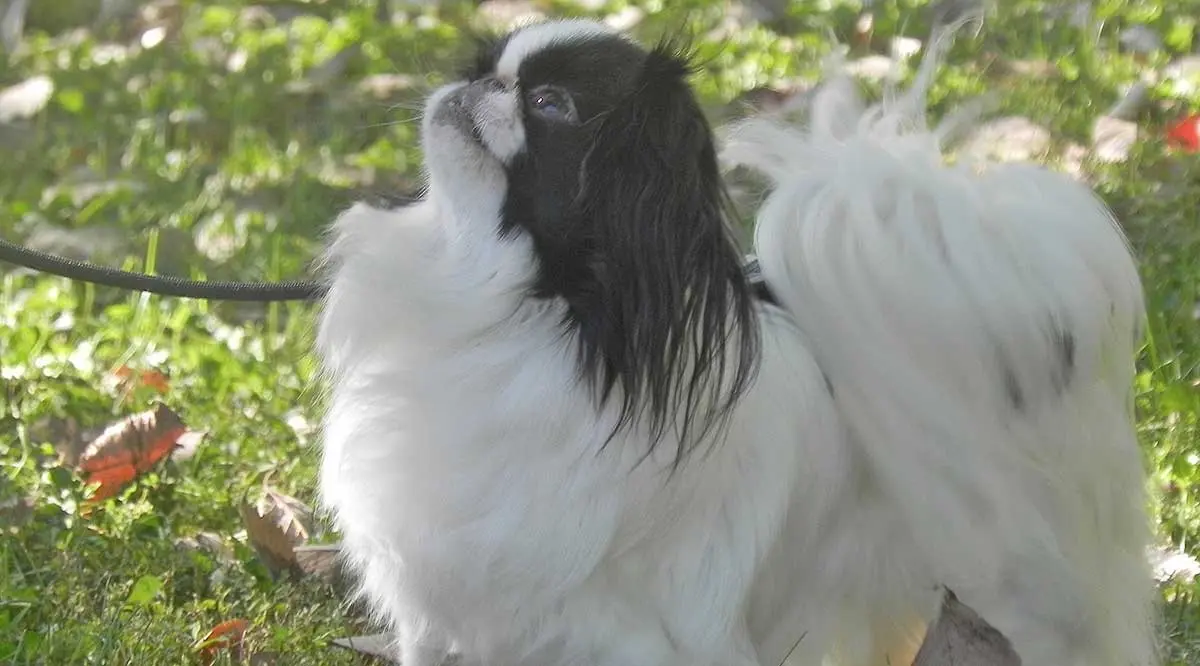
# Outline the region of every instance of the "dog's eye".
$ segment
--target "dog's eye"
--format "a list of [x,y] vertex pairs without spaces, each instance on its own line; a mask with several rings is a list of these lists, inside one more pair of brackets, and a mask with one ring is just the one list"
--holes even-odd
[[569,95],[560,89],[542,86],[528,93],[528,104],[537,114],[552,120],[572,121],[575,117],[575,108]]

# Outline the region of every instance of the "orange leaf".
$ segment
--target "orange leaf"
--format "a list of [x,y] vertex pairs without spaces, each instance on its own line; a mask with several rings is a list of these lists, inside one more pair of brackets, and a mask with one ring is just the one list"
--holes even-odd
[[96,502],[115,496],[123,487],[147,471],[173,450],[178,440],[187,430],[179,416],[164,405],[158,404],[153,410],[133,415],[112,425],[86,447],[76,468],[83,474],[86,482],[100,484],[88,501]]
[[112,372],[113,377],[117,380],[117,389],[122,396],[128,397],[139,388],[148,388],[162,394],[168,393],[170,389],[169,380],[164,374],[155,370],[147,370],[137,371],[126,365],[121,365]]
[[213,663],[218,652],[224,650],[230,650],[235,660],[241,657],[244,635],[249,626],[249,622],[241,618],[224,621],[218,624],[196,645],[196,649],[202,662],[207,665]]

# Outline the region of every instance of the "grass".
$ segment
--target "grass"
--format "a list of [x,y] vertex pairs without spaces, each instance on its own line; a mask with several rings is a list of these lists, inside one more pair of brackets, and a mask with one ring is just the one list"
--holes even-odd
[[[328,586],[315,578],[274,579],[246,540],[237,506],[266,483],[310,503],[314,496],[318,401],[311,353],[312,311],[307,305],[230,306],[126,294],[5,269],[0,275],[0,662],[18,664],[186,663],[196,660],[194,646],[216,623],[233,618],[249,619],[248,650],[287,664],[355,664],[363,658],[326,648],[330,639],[370,630]],[[0,59],[0,88],[41,74],[56,87],[47,109],[0,134],[0,235],[35,243],[55,234],[88,244],[100,259],[126,267],[225,279],[275,279],[302,274],[318,249],[322,226],[352,200],[414,191],[420,162],[413,119],[422,95],[454,71],[474,17],[469,5],[453,4],[381,22],[374,3],[345,0],[264,2],[276,15],[241,0],[163,2],[162,19],[78,29],[89,13],[65,0],[39,4],[22,50]],[[1156,516],[1163,540],[1200,556],[1200,396],[1197,392],[1200,229],[1192,202],[1200,200],[1195,157],[1169,153],[1159,139],[1164,124],[1200,100],[1164,84],[1139,120],[1144,138],[1123,165],[1092,165],[1091,179],[1121,218],[1142,260],[1151,320],[1136,387],[1142,439],[1153,477]],[[1046,2],[1012,0],[978,38],[960,41],[933,94],[937,109],[989,89],[1002,91],[1003,112],[1027,116],[1051,129],[1060,143],[1088,143],[1092,123],[1138,75],[1191,48],[1199,2],[1098,2],[1094,28],[1045,27]],[[858,9],[845,2],[796,0],[784,36],[764,26],[716,35],[727,9],[716,0],[609,2],[606,12],[637,5],[647,13],[638,30],[650,36],[682,28],[697,35],[698,90],[714,108],[757,86],[815,77],[831,39],[850,40]],[[84,511],[85,487],[59,463],[56,449],[158,401],[165,401],[206,438],[192,459],[168,462],[95,510]],[[1164,638],[1171,664],[1200,663],[1200,590],[1182,584],[1165,589]],[[876,16],[875,37],[925,35],[921,1],[883,3]],[[1119,32],[1133,23],[1146,23],[1167,37],[1166,52],[1141,61],[1116,49]],[[148,385],[125,393],[111,377],[120,365],[163,373],[170,385],[165,394]],[[997,63],[1040,59],[1056,64],[1041,78],[1016,78]],[[228,554],[190,547],[185,539],[215,534]],[[326,80],[312,73],[336,55],[346,67]],[[581,13],[566,3],[543,2],[548,13]]]

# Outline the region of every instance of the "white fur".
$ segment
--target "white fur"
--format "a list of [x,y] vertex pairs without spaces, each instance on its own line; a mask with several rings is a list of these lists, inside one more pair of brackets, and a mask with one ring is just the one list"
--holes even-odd
[[[1086,188],[1061,175],[1030,165],[944,164],[939,138],[959,128],[925,129],[924,92],[938,55],[927,58],[914,90],[865,111],[849,79],[839,76],[816,94],[807,131],[756,119],[736,127],[725,157],[762,170],[776,185],[760,212],[755,240],[764,275],[810,339],[810,349],[835,386],[838,409],[852,448],[869,469],[874,491],[888,498],[885,518],[862,506],[858,520],[900,525],[907,545],[877,541],[860,529],[841,575],[832,575],[846,597],[885,614],[905,612],[904,575],[882,576],[863,589],[850,583],[856,573],[890,568],[947,585],[1008,636],[1028,666],[1145,664],[1154,662],[1151,614],[1153,587],[1143,553],[1149,537],[1141,462],[1131,419],[1133,357],[1143,310],[1140,282],[1125,239],[1109,214]],[[1075,375],[1061,397],[1050,380],[1059,356],[1048,330],[1050,323],[1074,335]],[[1026,410],[1015,410],[1006,394],[1000,358],[1023,386]],[[807,593],[807,580],[794,589]]]
[[[939,148],[910,103],[873,111],[858,125],[830,121],[853,104],[838,83],[818,96],[809,131],[761,121],[741,127],[729,156],[764,170],[777,184],[760,215],[756,244],[765,274],[786,308],[761,307],[763,368],[732,416],[725,442],[669,475],[670,440],[644,463],[645,433],[630,430],[603,447],[617,414],[597,407],[577,378],[575,340],[562,332],[563,304],[525,297],[536,268],[528,239],[495,234],[505,187],[501,158],[445,126],[423,126],[431,189],[423,203],[390,213],[358,205],[337,220],[329,256],[334,278],[320,320],[318,348],[332,382],[320,486],[372,608],[398,632],[406,666],[430,666],[455,644],[470,664],[568,666],[778,666],[802,637],[790,663],[815,664],[831,653],[847,666],[884,666],[878,643],[931,616],[945,584],[1013,639],[1027,666],[1148,666],[1153,662],[1148,615],[1151,587],[1140,550],[1147,539],[1139,462],[1128,410],[1133,334],[1141,309],[1138,280],[1124,242],[1101,206],[1074,182],[1031,167],[1002,167],[981,174],[943,166]],[[1043,332],[1046,317],[1056,317],[1076,336],[1076,377],[1062,397],[1044,386],[1055,356]],[[996,353],[1028,388],[1026,412],[1007,403]]]
[[505,163],[509,163],[525,148],[526,140],[524,125],[521,121],[521,103],[516,89],[511,85],[502,91],[486,94],[480,101],[475,113],[476,119],[475,125],[484,143],[493,154]]

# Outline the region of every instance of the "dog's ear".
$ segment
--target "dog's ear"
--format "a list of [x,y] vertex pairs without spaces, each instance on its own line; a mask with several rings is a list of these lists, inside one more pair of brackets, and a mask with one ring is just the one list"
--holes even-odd
[[472,47],[460,60],[458,70],[458,78],[463,80],[474,81],[494,73],[496,63],[511,38],[511,34],[500,34],[494,31],[483,29],[468,29],[467,38]]
[[659,47],[647,55],[632,93],[599,120],[593,146],[584,162],[576,221],[593,240],[589,249],[590,285],[596,290],[571,305],[585,310],[581,319],[584,367],[596,375],[604,397],[622,401],[622,424],[636,421],[651,428],[656,443],[668,430],[678,437],[681,456],[685,448],[700,441],[727,413],[748,382],[757,360],[757,329],[752,296],[728,222],[728,198],[722,183],[712,131],[688,84],[689,64],[670,47]]

